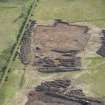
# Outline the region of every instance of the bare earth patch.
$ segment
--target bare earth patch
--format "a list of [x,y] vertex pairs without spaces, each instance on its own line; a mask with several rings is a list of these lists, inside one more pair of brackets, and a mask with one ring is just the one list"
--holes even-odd
[[[73,25],[66,22],[62,22],[61,20],[57,20],[53,25],[38,25],[36,24],[31,36],[31,44],[23,44],[23,49],[21,52],[23,56],[22,58],[24,62],[29,62],[29,60],[31,65],[32,63],[32,66],[37,66],[40,72],[49,72],[66,71],[76,71],[81,69],[81,57],[77,55],[82,51],[83,51],[87,44],[90,37],[90,34],[88,34],[88,30],[89,30],[87,26]],[[31,48],[31,54],[29,50],[28,52],[27,50],[29,47],[30,46]],[[32,59],[31,59],[27,56],[31,55]],[[25,40],[27,39],[23,39]],[[24,42],[26,41],[22,41]],[[26,52],[25,50],[26,49]],[[30,59],[27,59],[28,58]]]
[[[35,24],[30,38],[29,37],[29,41],[31,38],[31,42],[28,46],[31,47],[31,53],[25,53],[23,53],[23,55],[26,54],[25,56],[27,57],[27,54],[29,55],[31,54],[31,56],[28,61],[30,61],[30,62],[27,66],[29,71],[31,68],[33,71],[32,73],[36,75],[35,77],[36,80],[41,82],[42,77],[43,79],[44,80],[49,80],[47,79],[45,79],[48,75],[45,77],[37,71],[37,70],[43,72],[56,71],[59,69],[59,71],[71,71],[80,70],[81,68],[81,66],[87,66],[87,68],[89,68],[87,63],[84,62],[85,59],[89,57],[96,57],[98,56],[96,52],[101,47],[101,43],[102,29],[94,27],[80,25],[74,24],[70,24],[66,22],[58,21],[51,25],[43,25]],[[77,80],[79,77],[84,75],[85,74],[90,73],[89,70],[85,70],[81,72],[77,72],[77,74],[72,77]],[[56,77],[63,77],[65,74],[65,78],[66,76],[65,72],[61,75],[56,75]],[[55,77],[52,73],[51,75],[50,73],[49,78],[50,79],[54,79]],[[43,105],[43,102],[39,102],[39,101],[35,104],[38,105]],[[31,81],[29,81],[31,88],[35,85],[33,84],[31,84]],[[25,47],[23,44],[24,49],[26,48],[27,50],[27,48],[26,44]],[[37,82],[34,82],[32,83],[36,83]],[[25,51],[26,50],[22,51],[25,52]],[[31,77],[33,76],[31,75],[30,75]],[[67,77],[67,78],[71,78],[69,77]],[[87,91],[89,90],[84,90]]]

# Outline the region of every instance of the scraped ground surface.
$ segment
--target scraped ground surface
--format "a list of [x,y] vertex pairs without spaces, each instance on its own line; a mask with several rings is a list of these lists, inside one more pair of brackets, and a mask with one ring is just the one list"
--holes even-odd
[[65,51],[70,50],[68,51],[73,50],[82,51],[85,47],[87,43],[90,36],[88,33],[87,35],[88,27],[84,26],[75,25],[71,25],[68,23],[64,23],[56,22],[55,24],[47,26],[48,25],[37,25],[36,27],[33,35],[32,38],[33,41],[32,42],[35,51],[36,50],[38,49],[35,49],[35,47],[38,48],[36,47],[40,48],[41,51],[47,54],[49,53],[47,52],[55,49],[67,50]]

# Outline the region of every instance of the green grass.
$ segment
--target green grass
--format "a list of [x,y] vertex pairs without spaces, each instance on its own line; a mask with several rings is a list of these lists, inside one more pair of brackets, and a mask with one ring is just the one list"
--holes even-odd
[[40,22],[41,21],[46,21],[56,19],[58,18],[72,22],[83,21],[87,21],[94,24],[101,26],[105,26],[105,0],[40,0],[38,7],[35,11],[35,16],[34,18]]
[[[11,55],[11,51],[10,53],[12,46],[13,48],[14,43],[16,43],[17,37],[19,33],[20,28],[23,23],[25,17],[27,13],[28,7],[29,9],[30,4],[32,1],[30,0],[26,2],[19,1],[17,2],[14,1],[13,3],[12,0],[9,0],[12,2],[0,2],[0,72],[2,68],[7,64],[4,64],[8,62],[5,62],[9,59],[7,58],[11,56],[8,55]],[[6,54],[4,53],[5,51],[6,53]]]
[[[0,2],[0,77],[1,79],[1,74],[3,70],[2,70],[5,66],[6,64],[7,66],[7,62],[11,54],[11,49],[14,43],[16,42],[17,38],[17,34],[21,25],[21,24],[23,20],[23,18],[19,19],[18,18],[21,14],[22,13],[21,8],[21,6],[19,5],[13,4],[15,3],[9,3],[7,6],[7,3],[4,3]],[[14,7],[12,8],[7,8],[9,7]],[[17,18],[17,22],[16,20]]]
[[[35,9],[34,14],[34,19],[35,19],[39,22],[46,23],[52,20],[57,19],[61,19],[66,20],[70,22],[88,22],[94,25],[96,25],[100,27],[105,27],[105,0],[40,0],[39,4],[37,9]],[[70,78],[80,74],[81,76],[79,78],[82,81],[86,82],[87,87],[90,83],[90,91],[94,92],[93,93],[104,97],[105,95],[104,86],[105,88],[105,64],[100,64],[101,63],[105,61],[105,59],[100,57],[96,58],[89,58],[84,61],[89,62],[91,61],[91,63],[87,68],[90,73],[86,73],[82,75],[81,75],[82,73],[83,72],[67,73],[62,73],[58,74],[58,76],[62,75],[62,77],[66,77]],[[97,67],[98,63],[99,64],[101,65]]]
[[101,97],[105,97],[105,90],[104,92],[105,84],[105,58],[100,57],[96,57],[94,58],[90,58],[86,59],[87,62],[91,62],[89,66],[88,64],[87,70],[88,68],[88,72],[80,77],[78,78],[85,83],[86,87],[90,87],[88,88],[88,92],[89,90],[91,94],[92,93],[97,96]]
[[12,44],[16,41],[16,37],[18,36],[16,36],[19,29],[20,23],[18,22],[14,22],[17,17],[21,14],[21,9],[19,8],[12,8],[10,9],[0,8],[0,52],[4,50],[5,48],[9,48],[7,47],[14,45]]
[[[105,1],[103,0],[40,0],[40,1],[37,8],[36,8],[34,12],[34,16],[33,18],[37,20],[39,22],[43,22],[47,23],[48,21],[53,20],[58,18],[69,21],[70,22],[85,21],[98,26],[104,27],[105,25],[105,5]],[[57,78],[74,78],[78,75],[80,74],[80,78],[79,76],[78,79],[79,80],[85,83],[85,87],[86,86],[90,85],[90,87],[88,90],[86,87],[87,91],[90,91],[98,96],[104,97],[105,95],[104,89],[105,85],[104,83],[105,77],[104,78],[105,73],[105,69],[104,71],[105,66],[104,66],[105,64],[99,64],[101,65],[97,67],[96,65],[103,62],[105,59],[101,57],[97,57],[95,58],[89,58],[85,59],[86,63],[91,61],[91,63],[87,68],[88,73],[87,71],[85,74],[81,74],[85,71],[70,72],[68,73],[61,73],[47,74],[37,73],[36,71],[36,76],[35,78],[37,82],[37,83],[41,81],[39,80],[45,80],[48,78],[46,77]],[[36,84],[34,80],[33,83],[34,84]],[[30,69],[33,69],[31,68],[27,67]],[[30,79],[31,81],[30,77],[28,80]]]
[[[0,1],[0,71],[2,71],[3,67],[5,67],[6,63],[7,65],[7,60],[8,60],[11,54],[11,52],[10,54],[11,48],[16,41],[17,37],[17,34],[19,29],[21,25],[22,19],[18,20],[20,21],[15,22],[15,21],[21,14],[21,6],[11,3],[7,5],[7,3],[1,3]],[[5,102],[11,98],[11,95],[12,97],[15,93],[14,94],[15,89],[14,85],[17,83],[15,81],[18,77],[13,73],[11,73],[9,77],[9,81],[5,83],[5,85],[3,87],[0,91],[0,105],[1,105]],[[1,75],[2,72],[0,72]],[[14,8],[9,8],[12,7]]]
[[9,73],[7,81],[5,82],[3,86],[0,90],[0,105],[8,105],[9,102],[13,100],[10,99],[13,99],[14,95],[15,97],[16,92],[20,90],[20,83],[23,72],[21,69],[23,68],[23,64],[22,66],[20,62],[18,59],[16,60],[15,61],[12,68],[10,73]]

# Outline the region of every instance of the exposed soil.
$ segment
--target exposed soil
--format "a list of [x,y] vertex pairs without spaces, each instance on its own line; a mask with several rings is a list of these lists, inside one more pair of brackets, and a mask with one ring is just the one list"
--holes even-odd
[[31,61],[30,54],[31,56],[31,37],[32,33],[35,23],[35,21],[30,20],[30,22],[28,23],[25,31],[24,34],[21,44],[20,51],[20,56],[22,63],[26,65],[30,63]]
[[[37,25],[37,26],[34,31],[33,40],[33,41],[37,48],[39,48],[43,54],[47,55],[46,54],[46,52],[50,51],[54,49],[58,49],[59,51],[59,49],[68,51],[73,50],[83,50],[86,45],[89,38],[89,34],[87,34],[88,29],[89,28],[85,26],[71,25],[69,23],[61,22],[55,22],[55,24],[51,26]],[[35,50],[37,50],[36,48]]]
[[27,56],[29,59],[29,53],[26,52],[30,52],[30,48],[31,46],[31,51],[33,55],[31,56],[33,57],[31,61],[33,61],[30,63],[34,66],[37,66],[39,71],[44,72],[67,71],[76,71],[81,69],[81,58],[77,56],[78,53],[84,50],[85,46],[86,46],[90,36],[91,35],[87,33],[88,31],[88,27],[86,26],[72,25],[66,22],[62,22],[61,20],[57,20],[53,25],[36,25],[36,26],[33,31],[31,38],[31,44],[25,43],[23,43],[23,49],[21,52],[23,57],[21,58],[26,58],[26,60],[24,59],[24,63],[27,64],[29,64],[27,60]]
[[28,96],[28,100],[26,104],[27,105],[104,105],[103,101],[99,100],[101,99],[97,99],[90,97],[90,98],[85,96],[85,95],[81,89],[76,89],[72,88],[71,83],[71,81],[69,80],[57,80],[53,81],[41,83],[41,85],[37,86],[34,91],[31,91]]

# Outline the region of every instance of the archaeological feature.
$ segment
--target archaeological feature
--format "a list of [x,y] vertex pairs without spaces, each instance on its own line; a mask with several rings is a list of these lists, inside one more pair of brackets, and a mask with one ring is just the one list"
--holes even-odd
[[63,79],[61,80],[55,80],[42,82],[40,86],[39,84],[33,91],[29,92],[28,96],[28,100],[25,105],[104,105],[103,101],[100,99],[95,98],[91,97],[87,97],[81,89],[77,89],[71,85],[72,81],[70,80],[65,79],[65,80]]

